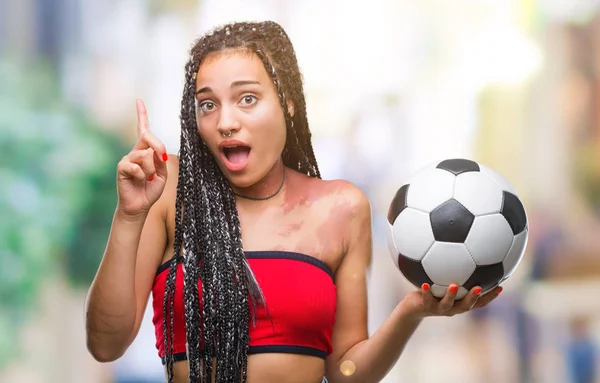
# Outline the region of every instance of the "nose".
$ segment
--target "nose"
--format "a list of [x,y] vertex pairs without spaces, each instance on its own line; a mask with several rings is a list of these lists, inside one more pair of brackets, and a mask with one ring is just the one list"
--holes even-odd
[[217,129],[220,134],[224,136],[227,136],[240,130],[241,125],[236,115],[235,108],[227,106],[223,106],[221,109],[217,126]]

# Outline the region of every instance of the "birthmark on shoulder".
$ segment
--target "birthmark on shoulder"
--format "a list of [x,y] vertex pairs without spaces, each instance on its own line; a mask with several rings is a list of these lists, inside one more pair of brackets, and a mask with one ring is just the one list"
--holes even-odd
[[285,195],[284,200],[281,206],[283,214],[287,214],[297,208],[301,206],[309,206],[312,202],[305,193],[297,191],[292,191],[288,190]]
[[353,205],[348,201],[341,200],[339,201],[335,201],[329,208],[328,212],[325,216],[326,218],[322,221],[317,230],[317,234],[320,244],[328,244],[327,246],[341,249],[343,241],[347,232],[353,216]]
[[338,199],[350,190],[353,186],[349,182],[342,180],[334,180],[326,181],[319,179],[308,177],[302,180],[298,180],[286,188],[285,197],[282,206],[283,213],[286,214],[299,207],[309,207],[313,204],[328,198],[333,198]]
[[285,191],[284,200],[281,206],[284,215],[299,207],[309,207],[318,200],[322,198],[323,194],[320,190],[320,186],[321,180],[307,178],[303,180],[297,180],[294,182],[289,184]]
[[278,235],[285,237],[287,237],[296,232],[300,230],[304,224],[304,220],[299,222],[291,223],[282,225],[280,229],[278,231]]

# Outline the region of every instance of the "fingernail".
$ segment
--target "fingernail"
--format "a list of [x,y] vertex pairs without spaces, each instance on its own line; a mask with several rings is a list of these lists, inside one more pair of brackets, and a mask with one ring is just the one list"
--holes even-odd
[[167,163],[168,157],[167,153],[163,153],[162,155],[162,159],[165,163],[166,161]]
[[479,296],[481,294],[482,290],[482,288],[480,287],[476,287],[473,292],[475,294],[473,295]]
[[149,181],[153,181],[154,177],[154,175],[152,175],[149,180]]
[[448,287],[450,288],[449,289],[451,293],[457,293],[458,291],[458,286],[456,285],[452,285]]
[[428,291],[430,287],[429,284],[425,283],[423,283],[421,287],[424,291]]
[[498,287],[497,292],[496,294],[500,294],[503,290],[503,287]]

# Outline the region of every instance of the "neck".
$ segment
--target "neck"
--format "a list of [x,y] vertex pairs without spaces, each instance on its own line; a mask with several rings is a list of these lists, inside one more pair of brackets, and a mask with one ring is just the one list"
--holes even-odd
[[245,188],[240,188],[232,186],[235,195],[239,198],[254,200],[266,200],[274,198],[282,192],[285,185],[286,170],[281,160],[279,160],[268,173],[265,178],[256,184]]

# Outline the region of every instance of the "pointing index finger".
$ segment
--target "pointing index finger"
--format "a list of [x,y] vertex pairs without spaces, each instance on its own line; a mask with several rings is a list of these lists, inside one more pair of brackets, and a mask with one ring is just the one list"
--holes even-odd
[[138,134],[138,138],[140,138],[145,132],[149,131],[149,126],[146,108],[142,100],[138,99],[136,102],[137,111],[138,119],[137,124]]

